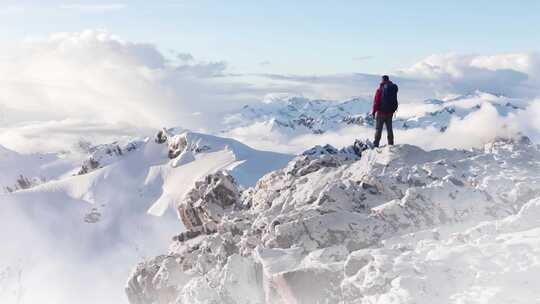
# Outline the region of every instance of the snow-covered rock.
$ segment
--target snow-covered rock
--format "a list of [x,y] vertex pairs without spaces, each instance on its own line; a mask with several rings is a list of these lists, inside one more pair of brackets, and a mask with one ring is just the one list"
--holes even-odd
[[[210,213],[216,229],[175,238],[167,254],[140,263],[131,275],[126,290],[131,303],[402,303],[508,303],[531,303],[540,297],[540,293],[533,287],[538,267],[540,224],[536,218],[540,193],[540,149],[525,138],[496,140],[481,149],[425,151],[415,146],[403,145],[364,150],[355,158],[347,158],[334,147],[317,148],[292,160],[285,168],[267,174],[253,187],[240,191],[238,201],[234,182],[227,183],[221,203],[216,185],[230,180],[225,177],[212,177],[200,180],[194,190],[196,200],[186,197],[178,206],[202,206],[201,214]],[[203,202],[199,193],[212,192],[207,203]]]
[[120,159],[124,154],[132,152],[144,145],[144,140],[133,140],[126,143],[118,143],[116,142],[108,144],[104,144],[90,147],[88,151],[90,155],[88,157],[83,163],[77,174],[81,175],[86,174],[100,168],[102,168]]
[[149,210],[150,214],[159,215],[163,214],[168,207],[177,204],[195,184],[197,180],[203,178],[207,175],[219,171],[225,171],[233,177],[239,186],[245,187],[254,186],[258,179],[268,172],[284,167],[293,156],[285,154],[255,150],[235,140],[198,133],[173,129],[159,131],[155,139],[156,145],[166,145],[169,161],[167,167],[152,168],[146,178],[145,184],[157,182],[163,182],[162,193]]
[[362,152],[368,149],[373,149],[373,144],[368,140],[362,141],[356,140],[353,145],[348,146],[340,149],[338,149],[329,144],[322,146],[318,145],[314,147],[303,152],[302,155],[309,156],[337,155],[342,155],[354,159],[359,159]]
[[195,183],[195,187],[187,193],[182,203],[178,204],[178,213],[185,227],[189,231],[199,231],[202,229],[215,231],[215,226],[227,210],[232,210],[239,205],[239,193],[238,188],[232,176],[224,174],[222,171],[206,176],[203,181],[199,181]]

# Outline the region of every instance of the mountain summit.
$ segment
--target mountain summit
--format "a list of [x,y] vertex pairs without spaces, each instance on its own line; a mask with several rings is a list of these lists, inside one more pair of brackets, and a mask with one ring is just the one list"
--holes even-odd
[[351,154],[327,147],[328,153],[306,153],[293,159],[285,168],[266,174],[254,187],[243,190],[237,187],[232,176],[217,173],[200,180],[176,207],[184,216],[182,220],[187,230],[176,236],[168,253],[140,263],[131,276],[126,290],[131,303],[191,303],[452,303],[457,300],[480,304],[473,295],[479,292],[491,303],[524,302],[539,295],[535,289],[526,287],[540,270],[536,258],[540,243],[540,224],[537,220],[540,208],[540,149],[525,137],[513,139],[500,139],[485,145],[482,149],[425,151],[415,146],[402,145],[373,149],[358,149]]

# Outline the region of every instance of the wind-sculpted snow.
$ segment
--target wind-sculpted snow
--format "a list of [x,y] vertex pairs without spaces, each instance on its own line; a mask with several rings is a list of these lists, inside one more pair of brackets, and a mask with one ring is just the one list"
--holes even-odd
[[[286,165],[293,156],[256,150],[233,140],[177,129],[166,129],[154,138],[136,139],[123,143],[118,142],[87,148],[88,154],[84,160],[62,159],[59,155],[21,154],[0,147],[0,239],[5,240],[0,255],[0,303],[19,303],[121,303],[126,299],[121,286],[131,266],[143,256],[154,255],[166,248],[171,235],[183,227],[173,212],[177,202],[187,195],[200,206],[187,210],[185,214],[211,206],[216,200],[225,211],[229,206],[224,200],[225,190],[231,188],[233,178],[243,188],[255,185],[256,181],[265,174]],[[211,184],[224,192],[217,192],[219,199],[202,187],[200,192],[192,191],[198,179],[217,172],[232,179],[227,183]],[[20,264],[23,271],[22,286],[25,300],[8,301],[4,293],[11,293],[12,286],[19,287],[13,266]],[[222,213],[217,207],[214,212],[205,212],[203,216],[220,217]],[[99,285],[96,290],[88,289],[98,281]],[[3,186],[10,187],[10,191],[4,191]],[[15,230],[18,237],[12,237]],[[11,267],[9,273],[3,270]],[[215,225],[208,228],[215,230]]]
[[162,303],[500,303],[532,303],[540,298],[540,292],[534,288],[540,268],[540,227],[538,207],[540,198],[540,149],[526,138],[500,139],[485,145],[482,149],[425,151],[415,146],[403,145],[372,149],[361,149],[355,157],[331,147],[318,147],[292,160],[285,168],[265,175],[254,187],[243,190],[234,187],[230,175],[214,174],[198,182],[191,195],[178,202],[179,211],[192,210],[198,221],[196,227],[175,237],[168,253],[139,264],[128,281],[126,292],[132,304]]

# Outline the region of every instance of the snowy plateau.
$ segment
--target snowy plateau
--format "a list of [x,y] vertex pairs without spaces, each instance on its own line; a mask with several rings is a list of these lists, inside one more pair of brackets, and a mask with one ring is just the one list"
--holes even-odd
[[[262,103],[248,105],[226,116],[223,127],[212,135],[176,128],[161,129],[155,135],[104,144],[80,143],[80,158],[67,153],[27,154],[0,146],[0,239],[16,239],[4,245],[0,263],[0,303],[83,303],[179,304],[348,303],[540,303],[540,146],[522,134],[492,139],[472,149],[424,149],[408,143],[375,148],[362,136],[342,147],[322,144],[292,153],[268,152],[248,147],[250,131],[260,137],[278,133],[284,145],[295,136],[321,136],[350,127],[372,131],[371,101],[358,98],[340,102],[290,97],[269,98]],[[394,123],[397,130],[433,130],[443,135],[453,123],[481,111],[487,105],[503,117],[518,114],[529,105],[521,100],[479,92],[468,95],[426,100],[422,103],[401,105]]]

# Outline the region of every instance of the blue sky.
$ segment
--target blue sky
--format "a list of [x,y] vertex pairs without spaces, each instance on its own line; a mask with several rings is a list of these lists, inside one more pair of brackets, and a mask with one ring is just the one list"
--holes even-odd
[[154,43],[166,54],[171,50],[193,54],[196,58],[208,60],[226,60],[232,72],[257,72],[303,74],[324,74],[358,72],[383,73],[408,66],[432,54],[453,52],[462,53],[489,54],[509,52],[538,51],[540,47],[537,30],[540,26],[540,1],[484,1],[277,1],[213,1],[209,0],[187,1],[119,1],[112,2],[96,1],[0,1],[0,39],[5,43],[26,38],[41,38],[55,32],[70,32],[88,29],[105,29],[127,40]]

